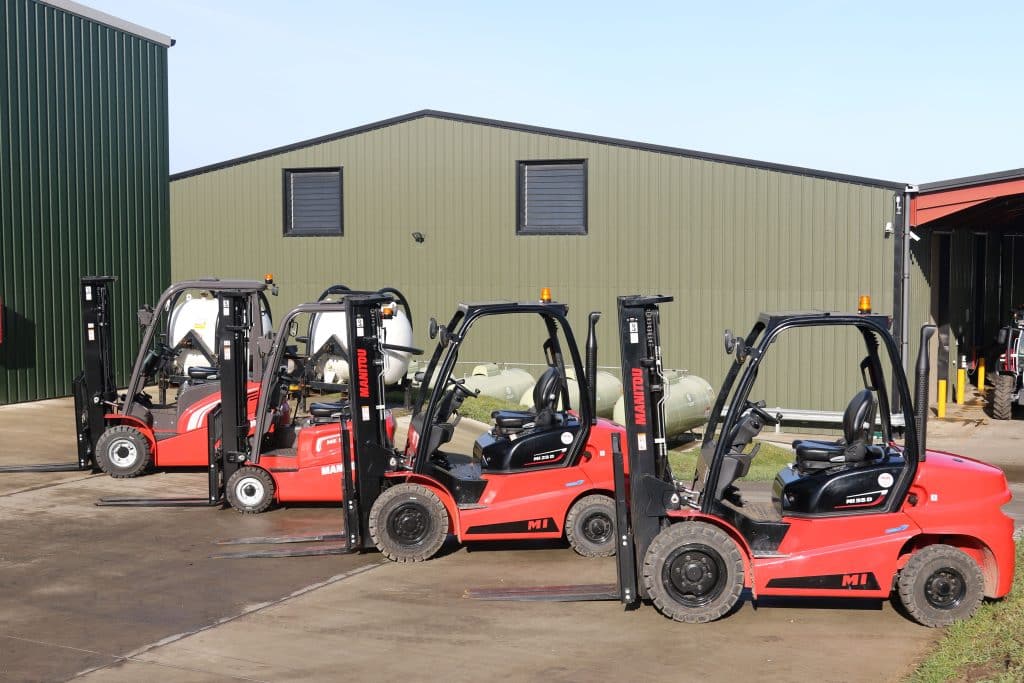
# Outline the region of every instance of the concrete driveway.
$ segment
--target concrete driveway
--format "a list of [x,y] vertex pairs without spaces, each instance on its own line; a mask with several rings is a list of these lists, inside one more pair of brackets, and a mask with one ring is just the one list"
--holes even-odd
[[[459,680],[522,679],[574,680],[614,676],[649,678],[856,681],[897,680],[910,670],[941,633],[914,625],[883,601],[760,601],[755,609],[748,600],[729,618],[702,626],[674,625],[648,606],[628,613],[617,603],[523,603],[474,601],[462,597],[466,588],[604,582],[615,580],[611,560],[587,560],[556,544],[537,547],[473,546],[420,565],[383,564],[377,554],[268,560],[211,561],[215,540],[232,537],[336,530],[341,518],[334,508],[297,507],[246,518],[230,510],[109,509],[92,505],[103,495],[203,495],[203,473],[158,474],[127,482],[74,473],[0,475],[0,679],[16,681],[83,679],[110,681],[314,680],[406,678]],[[0,407],[0,464],[72,458],[71,410],[68,400]],[[930,446],[960,445],[962,452],[1012,464],[1024,423],[1017,421],[945,435],[933,427]]]

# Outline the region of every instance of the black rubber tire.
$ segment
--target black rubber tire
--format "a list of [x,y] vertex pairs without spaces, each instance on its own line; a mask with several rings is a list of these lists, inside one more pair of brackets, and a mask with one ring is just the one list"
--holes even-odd
[[425,486],[409,483],[400,483],[384,491],[372,506],[369,517],[369,528],[372,540],[383,555],[394,562],[420,562],[430,559],[440,550],[448,536],[449,520],[447,510],[435,492]]
[[95,457],[97,466],[105,473],[115,478],[133,478],[145,473],[152,467],[152,451],[148,440],[137,428],[126,425],[116,425],[106,429],[97,442]]
[[736,543],[720,528],[704,522],[678,522],[658,533],[644,556],[643,579],[648,594],[659,612],[676,621],[691,623],[704,623],[719,619],[731,611],[738,602],[744,586],[744,562]]
[[567,540],[576,552],[585,557],[607,557],[615,554],[617,545],[615,526],[616,513],[614,501],[610,497],[600,494],[593,494],[582,498],[572,505],[565,519],[565,532]]
[[1012,402],[1012,394],[1014,387],[1016,378],[1012,375],[1004,374],[997,374],[992,378],[994,387],[993,391],[992,412],[993,418],[999,420],[1008,420],[1012,418],[1013,407]]
[[969,555],[952,546],[941,544],[935,544],[916,551],[898,575],[897,590],[900,601],[911,617],[919,623],[928,627],[947,626],[957,621],[970,618],[980,605],[984,596],[984,579],[980,567]]
[[267,510],[273,503],[276,490],[276,485],[270,473],[260,467],[244,466],[231,475],[228,480],[225,493],[229,504],[238,512],[244,514],[258,514]]

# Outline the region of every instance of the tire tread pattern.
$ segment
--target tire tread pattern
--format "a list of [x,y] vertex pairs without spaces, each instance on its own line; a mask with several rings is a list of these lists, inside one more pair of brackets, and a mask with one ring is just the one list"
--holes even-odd
[[608,557],[614,555],[616,550],[616,533],[613,533],[607,547],[596,545],[584,537],[576,536],[576,524],[580,515],[592,506],[601,506],[610,517],[614,526],[616,513],[614,501],[606,495],[598,494],[591,494],[580,499],[572,505],[566,517],[564,526],[567,539],[574,551],[583,557]]
[[994,387],[993,391],[992,414],[994,419],[1001,420],[1008,420],[1012,418],[1013,407],[1012,404],[1012,392],[1016,379],[1013,375],[1003,374],[993,376],[993,383]]
[[[234,472],[225,485],[225,495],[231,507],[241,514],[259,514],[266,511],[274,502],[276,485],[270,473],[260,467],[244,466]],[[238,481],[245,477],[251,477],[259,479],[263,485],[266,494],[264,499],[254,506],[245,506],[240,503],[234,493]]]
[[[914,620],[923,625],[931,628],[950,625],[956,621],[970,618],[981,603],[984,596],[984,579],[981,569],[973,558],[957,548],[944,544],[933,544],[916,551],[900,572],[897,581],[897,590],[900,602]],[[918,584],[923,572],[935,561],[941,562],[935,569],[941,568],[941,563],[947,563],[955,569],[961,570],[967,583],[967,593],[959,607],[948,610],[940,610],[928,604],[923,594],[918,595]]]
[[[98,467],[105,473],[114,478],[122,479],[133,478],[146,474],[153,469],[153,454],[149,441],[136,427],[120,424],[107,428],[97,441],[95,460]],[[115,440],[120,437],[132,438],[139,452],[139,459],[130,469],[122,470],[115,467],[104,455],[108,442]]]
[[[676,523],[660,532],[649,547],[644,559],[643,580],[649,596],[660,613],[676,621],[688,623],[706,623],[723,617],[733,609],[741,596],[744,585],[744,561],[735,541],[719,528],[706,522],[691,521]],[[726,584],[719,595],[711,603],[698,607],[692,607],[679,604],[667,593],[662,584],[662,564],[676,547],[692,543],[698,543],[716,550],[724,561],[727,573]]]
[[[401,563],[426,561],[435,555],[441,548],[447,538],[449,521],[447,510],[437,494],[426,486],[406,482],[388,488],[378,497],[370,511],[369,520],[369,529],[371,537],[379,551],[390,560]],[[387,535],[387,515],[392,502],[403,498],[414,498],[424,503],[433,523],[432,536],[414,551],[405,550],[398,544],[393,543]]]

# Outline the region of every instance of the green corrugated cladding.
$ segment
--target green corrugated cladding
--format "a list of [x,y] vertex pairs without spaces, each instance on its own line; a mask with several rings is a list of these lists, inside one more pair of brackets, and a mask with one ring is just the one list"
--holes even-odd
[[78,291],[79,276],[90,274],[118,275],[114,291],[115,359],[119,383],[124,381],[138,337],[134,311],[140,301],[153,301],[169,280],[167,60],[166,47],[30,0],[3,0],[0,22],[0,138],[3,142],[0,154],[0,292],[4,305],[4,338],[0,348],[0,404],[68,395],[72,378],[81,367],[81,315]]
[[[209,275],[252,278],[273,271],[282,289],[274,311],[314,298],[326,285],[338,282],[363,289],[392,285],[404,291],[414,307],[417,343],[430,346],[424,332],[429,314],[447,321],[458,300],[535,299],[541,286],[551,286],[556,299],[570,303],[576,333],[583,338],[587,311],[601,310],[601,364],[619,367],[615,311],[617,294],[660,292],[675,295],[677,302],[663,307],[663,342],[668,367],[685,367],[719,385],[727,363],[720,340],[723,328],[748,331],[758,311],[816,308],[854,310],[860,293],[872,294],[876,310],[892,309],[893,240],[882,237],[885,223],[893,219],[893,190],[459,121],[426,117],[171,181],[172,278]],[[516,160],[581,159],[588,159],[589,234],[585,236],[516,236]],[[852,394],[854,371],[840,361],[854,359],[853,339],[833,348],[806,334],[763,371],[770,405],[843,409]],[[344,237],[282,237],[282,168],[344,166]],[[514,360],[539,357],[518,329],[491,338],[492,357],[461,360]],[[424,233],[424,243],[413,241],[413,231]],[[802,363],[819,371],[795,372]]]

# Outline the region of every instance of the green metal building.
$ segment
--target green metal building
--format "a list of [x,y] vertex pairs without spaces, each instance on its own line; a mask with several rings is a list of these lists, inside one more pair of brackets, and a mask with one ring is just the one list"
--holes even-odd
[[[900,312],[903,299],[894,269],[901,262],[900,215],[904,184],[434,111],[422,111],[171,176],[171,258],[173,279],[211,275],[252,278],[271,271],[281,287],[278,309],[311,299],[332,282],[363,288],[398,286],[413,302],[419,345],[429,345],[424,332],[429,314],[446,321],[458,300],[534,299],[543,285],[571,306],[578,335],[590,310],[604,311],[601,363],[617,367],[616,295],[641,292],[674,294],[678,302],[663,311],[666,363],[719,382],[727,363],[720,340],[724,328],[747,332],[759,310],[825,309],[854,310],[859,294],[872,294],[875,310]],[[852,359],[853,345],[842,340],[838,348],[806,334],[771,368],[772,404],[842,409],[851,395],[851,370],[836,359]],[[491,339],[492,357],[466,360],[516,361],[527,355],[530,342],[512,329]],[[792,372],[799,364],[830,368],[821,376]]]
[[90,274],[115,274],[115,364],[121,371],[128,369],[136,340],[135,306],[142,300],[154,300],[170,278],[168,186],[167,48],[174,42],[166,36],[66,0],[3,0],[0,16],[0,256],[0,322],[3,328],[0,344],[0,404],[69,395],[71,378],[81,368],[81,317],[78,289],[79,276]]

